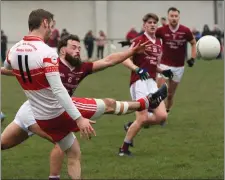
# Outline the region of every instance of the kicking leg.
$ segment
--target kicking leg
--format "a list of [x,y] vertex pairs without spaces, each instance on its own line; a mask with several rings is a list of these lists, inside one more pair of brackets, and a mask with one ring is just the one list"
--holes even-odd
[[167,94],[167,85],[165,84],[159,88],[156,92],[148,95],[147,97],[138,99],[137,101],[129,102],[117,101],[113,99],[108,99],[110,98],[103,99],[104,102],[106,107],[105,110],[105,114],[116,114],[118,115],[131,113],[135,111],[141,111],[147,109],[152,106],[154,108],[155,108],[166,98]]

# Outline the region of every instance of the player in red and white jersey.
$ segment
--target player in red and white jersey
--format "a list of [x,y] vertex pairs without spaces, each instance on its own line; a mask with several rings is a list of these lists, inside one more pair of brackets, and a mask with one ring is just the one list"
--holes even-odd
[[[59,47],[58,47],[60,58],[59,69],[63,85],[65,86],[71,96],[77,87],[80,82],[88,75],[95,72],[102,70],[105,68],[115,65],[121,62],[131,55],[140,48],[144,48],[136,46],[132,49],[125,52],[116,53],[112,54],[101,60],[91,63],[92,62],[87,62],[82,63],[80,60],[80,42],[78,36],[71,35],[59,41]],[[128,113],[128,111],[134,111],[144,107],[146,102],[140,99],[139,102],[122,102],[107,98],[105,99],[81,98],[73,98],[74,102],[83,116],[89,118],[96,118],[104,114],[119,114],[117,115]],[[25,102],[21,107],[16,116],[14,122],[11,123],[4,131],[1,138],[2,145],[2,149],[10,148],[25,140],[34,133],[44,137],[45,135],[38,126],[32,117],[32,112],[29,107],[29,103]],[[51,164],[50,173],[50,177],[54,176],[58,177],[61,167],[63,156],[62,152],[59,152],[59,148],[56,147],[52,152],[51,159]],[[10,73],[4,69],[1,69],[1,73],[10,75]],[[15,138],[15,133],[17,135]],[[56,159],[59,159],[57,162]],[[79,156],[77,159],[79,160]]]
[[66,152],[68,159],[68,170],[69,176],[73,179],[81,178],[73,170],[76,166],[74,157],[79,146],[77,141],[73,133],[74,129],[79,128],[82,136],[89,138],[91,137],[89,136],[96,133],[90,124],[89,119],[83,118],[70,97],[62,83],[60,77],[58,70],[59,59],[57,53],[43,42],[48,39],[50,35],[53,23],[53,14],[42,9],[38,9],[31,12],[28,19],[29,31],[30,31],[29,35],[24,37],[21,41],[14,45],[9,51],[5,65],[5,68],[12,69],[17,79],[24,91],[29,101],[35,118],[41,129],[51,137],[53,141],[59,145],[62,150]]
[[[162,71],[158,66],[161,56],[161,44],[160,39],[155,38],[155,33],[157,28],[158,16],[152,13],[144,15],[143,21],[143,25],[145,29],[145,33],[134,40],[133,45],[140,41],[143,43],[149,41],[149,44],[145,48],[143,52],[139,52],[133,55],[132,60],[128,59],[122,63],[131,70],[130,87],[130,92],[133,101],[146,96],[146,94],[153,93],[158,90],[156,82],[156,76],[157,72],[164,74],[169,77],[172,77],[172,73],[170,70]],[[158,107],[154,109],[147,109],[142,111],[136,112],[136,120],[130,126],[128,130],[122,146],[119,150],[119,156],[127,155],[131,155],[129,150],[129,146],[132,146],[132,141],[139,131],[144,124],[149,124],[151,125],[160,124],[167,120],[167,114],[163,100]],[[166,98],[165,95],[162,99]]]
[[[161,70],[162,69],[170,69],[173,73],[174,74],[173,78],[168,80],[168,96],[166,102],[165,100],[167,111],[168,113],[171,108],[173,103],[173,98],[176,91],[177,87],[181,80],[184,72],[185,57],[186,55],[187,42],[191,43],[191,57],[187,62],[189,67],[192,67],[194,64],[196,56],[196,42],[190,29],[187,27],[179,23],[180,17],[180,11],[176,8],[172,7],[168,9],[168,24],[157,29],[156,33],[156,37],[161,38],[163,45],[163,53],[160,65]],[[166,79],[160,74],[159,73],[158,80],[158,86],[159,86],[164,83],[165,83]]]

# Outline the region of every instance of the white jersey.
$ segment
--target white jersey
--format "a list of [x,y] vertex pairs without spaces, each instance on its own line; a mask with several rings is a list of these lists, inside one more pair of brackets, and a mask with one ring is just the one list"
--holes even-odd
[[[60,80],[58,68],[59,59],[57,53],[51,48],[42,41],[39,37],[29,36],[25,36],[24,39],[19,42],[12,47],[9,52],[6,60],[13,70],[13,72],[23,89],[31,105],[32,109],[35,119],[40,120],[47,120],[55,118],[62,114],[66,108],[66,104],[64,107],[62,106],[63,102],[61,102],[63,98],[59,102],[59,98],[56,97],[56,93],[53,92],[53,87],[54,83],[50,83],[50,77],[58,75]],[[72,118],[76,118],[80,116],[79,112],[73,104],[74,107],[68,109],[73,111],[77,110],[76,115],[69,113]],[[61,81],[55,86],[61,88]],[[67,94],[63,93],[66,95],[65,100],[68,100]]]

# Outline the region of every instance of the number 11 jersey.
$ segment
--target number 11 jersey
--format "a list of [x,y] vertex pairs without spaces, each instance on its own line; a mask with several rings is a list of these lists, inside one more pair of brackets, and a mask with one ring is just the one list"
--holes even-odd
[[53,93],[51,88],[45,76],[59,75],[59,71],[58,69],[59,63],[59,59],[57,54],[54,50],[44,43],[42,39],[38,37],[30,36],[25,36],[22,40],[13,46],[9,51],[6,59],[8,64],[10,65],[17,79],[24,91],[31,105],[32,109],[35,119],[39,119],[46,120],[51,119],[57,117],[66,110],[61,106]]

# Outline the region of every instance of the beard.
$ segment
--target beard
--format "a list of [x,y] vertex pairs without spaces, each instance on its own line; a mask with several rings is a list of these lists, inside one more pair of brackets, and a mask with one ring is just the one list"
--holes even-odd
[[82,62],[79,56],[76,56],[74,57],[67,53],[66,52],[65,59],[71,66],[75,67],[79,67],[82,63]]

